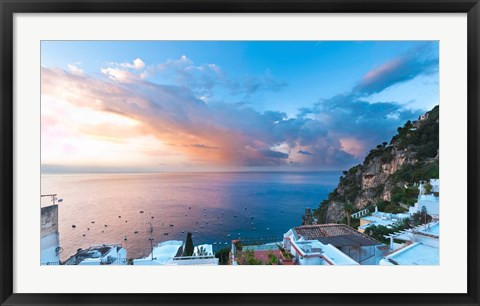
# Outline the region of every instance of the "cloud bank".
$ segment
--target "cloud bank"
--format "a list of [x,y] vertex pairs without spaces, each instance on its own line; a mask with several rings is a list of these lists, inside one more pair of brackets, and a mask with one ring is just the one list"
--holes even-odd
[[[427,44],[369,70],[349,92],[319,101],[308,108],[302,108],[295,117],[289,117],[283,112],[275,110],[260,112],[244,103],[232,103],[210,99],[212,89],[218,87],[249,97],[261,90],[279,91],[288,84],[277,80],[267,72],[262,76],[246,77],[240,80],[232,80],[215,64],[196,65],[186,56],[157,65],[148,65],[138,57],[130,63],[113,64],[101,70],[103,77],[87,75],[78,67],[69,67],[69,71],[42,67],[42,98],[47,97],[54,99],[59,106],[91,110],[97,114],[114,114],[136,123],[127,129],[120,129],[118,123],[92,121],[75,130],[76,137],[88,135],[112,142],[149,135],[158,142],[162,144],[161,148],[147,148],[144,153],[158,160],[158,164],[163,164],[166,156],[181,156],[192,165],[251,167],[301,167],[314,170],[343,169],[360,162],[368,151],[377,144],[388,140],[405,121],[417,117],[423,110],[408,109],[394,101],[367,103],[364,98],[421,75],[435,73],[438,68],[438,56],[431,52],[432,46]],[[51,127],[56,124],[52,115],[42,112],[42,138],[69,137],[65,135],[53,135]],[[150,76],[167,74],[174,80],[169,84],[148,81]]]

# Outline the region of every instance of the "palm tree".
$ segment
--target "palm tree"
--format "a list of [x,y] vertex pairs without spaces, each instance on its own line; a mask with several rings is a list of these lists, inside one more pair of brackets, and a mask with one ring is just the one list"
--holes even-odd
[[347,202],[343,204],[343,209],[347,218],[347,225],[350,226],[351,222],[351,215],[355,208],[355,207],[352,203],[348,202]]

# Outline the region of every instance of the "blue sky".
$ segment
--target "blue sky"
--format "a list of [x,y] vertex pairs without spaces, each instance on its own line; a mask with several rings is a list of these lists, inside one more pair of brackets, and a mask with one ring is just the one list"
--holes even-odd
[[[168,170],[196,169],[205,170],[241,170],[245,169],[312,170],[345,169],[362,161],[366,153],[377,144],[389,140],[404,121],[414,119],[439,103],[438,84],[438,42],[412,41],[324,41],[317,42],[252,41],[47,41],[42,43],[42,164],[69,167],[99,167]],[[131,126],[127,134],[115,127]],[[59,121],[58,114],[70,116],[69,120]]]

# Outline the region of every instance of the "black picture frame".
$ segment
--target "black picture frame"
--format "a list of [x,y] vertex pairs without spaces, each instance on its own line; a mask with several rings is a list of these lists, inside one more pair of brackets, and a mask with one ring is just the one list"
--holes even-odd
[[[193,305],[220,305],[224,304],[247,305],[276,305],[281,304],[304,305],[345,305],[368,304],[422,305],[426,304],[457,305],[479,305],[479,235],[479,167],[479,106],[479,48],[479,25],[480,5],[478,0],[340,0],[197,0],[122,0],[118,1],[102,0],[26,0],[1,0],[1,72],[0,91],[2,95],[1,110],[1,141],[2,145],[0,167],[1,176],[0,191],[1,231],[0,240],[1,250],[0,301],[2,305]],[[13,150],[14,137],[13,122],[13,17],[15,13],[148,13],[146,12],[179,13],[291,13],[311,13],[315,12],[330,13],[467,13],[468,23],[468,203],[468,281],[468,293],[464,294],[129,294],[19,294],[13,292],[14,275],[13,270],[13,178],[15,174],[13,170],[13,162],[15,158]]]

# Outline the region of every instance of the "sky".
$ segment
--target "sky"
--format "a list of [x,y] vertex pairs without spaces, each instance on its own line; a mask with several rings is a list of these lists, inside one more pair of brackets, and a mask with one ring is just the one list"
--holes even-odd
[[344,170],[362,162],[368,152],[377,145],[390,139],[407,120],[413,120],[439,103],[438,72],[439,45],[437,41],[43,41],[41,45],[41,136],[42,172],[120,171],[323,171]]

